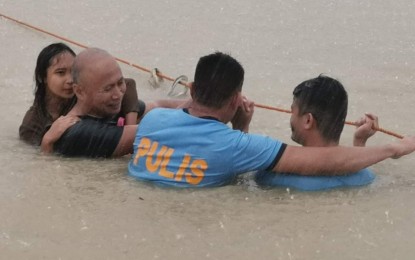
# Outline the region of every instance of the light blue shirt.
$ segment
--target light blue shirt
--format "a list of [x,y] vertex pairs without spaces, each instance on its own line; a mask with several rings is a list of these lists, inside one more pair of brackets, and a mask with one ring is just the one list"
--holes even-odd
[[329,189],[344,187],[362,186],[372,183],[375,178],[375,174],[371,170],[366,168],[357,172],[346,175],[338,176],[303,176],[294,174],[290,174],[269,172],[261,171],[263,172],[258,172],[255,176],[257,183],[261,185],[268,186],[290,188],[294,188],[299,190],[308,191],[324,190]]
[[158,184],[179,187],[208,187],[221,186],[229,183],[239,174],[251,171],[271,169],[277,162],[286,147],[284,143],[264,136],[244,133],[233,129],[215,119],[194,117],[183,110],[158,108],[151,111],[143,118],[138,127],[134,144],[134,153],[128,167],[129,175],[142,180],[151,181]]

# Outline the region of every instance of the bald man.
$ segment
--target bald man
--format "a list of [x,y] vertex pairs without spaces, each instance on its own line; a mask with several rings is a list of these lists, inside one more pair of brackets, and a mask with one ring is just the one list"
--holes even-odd
[[[137,128],[137,125],[132,125],[118,126],[117,123],[121,106],[121,102],[125,93],[126,89],[125,81],[121,70],[115,58],[105,51],[97,48],[89,48],[80,53],[75,59],[72,70],[74,92],[77,97],[77,102],[68,114],[70,116],[78,116],[81,120],[77,122],[66,130],[57,142],[48,145],[53,145],[53,151],[66,156],[101,157],[118,157],[132,152],[132,146]],[[155,107],[175,107],[183,101],[169,100],[160,101],[149,103],[145,105],[145,113]]]

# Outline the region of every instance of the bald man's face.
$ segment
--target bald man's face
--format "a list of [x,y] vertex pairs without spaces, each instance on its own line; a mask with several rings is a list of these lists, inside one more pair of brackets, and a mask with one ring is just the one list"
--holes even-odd
[[94,116],[103,117],[110,117],[114,116],[120,112],[122,100],[126,90],[125,82],[120,68],[115,59],[110,56],[103,56],[86,65],[80,78],[80,84],[83,85],[85,92],[85,99],[83,100],[85,104],[89,109],[89,114]]

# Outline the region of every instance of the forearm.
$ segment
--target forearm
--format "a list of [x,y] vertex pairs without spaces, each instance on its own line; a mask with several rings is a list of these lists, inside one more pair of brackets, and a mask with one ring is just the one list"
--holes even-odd
[[58,140],[54,140],[50,135],[48,131],[43,137],[42,139],[41,146],[41,152],[45,154],[49,154],[53,152],[54,143]]
[[124,125],[134,125],[138,123],[138,113],[136,112],[130,112],[125,115],[125,120]]
[[232,128],[235,130],[239,130],[246,133],[249,133],[249,123],[245,124],[242,124],[232,123]]
[[366,143],[367,139],[361,139],[354,137],[353,142],[353,146],[358,147],[365,147],[366,145]]
[[122,135],[115,150],[112,155],[114,157],[119,157],[133,152],[133,145],[138,125],[127,125],[125,126],[124,126]]
[[155,108],[185,108],[188,103],[189,103],[189,99],[182,100],[178,99],[163,99],[161,100],[157,100],[152,102],[148,102],[146,105],[146,108],[145,113],[146,113]]
[[366,134],[364,135],[355,133],[353,137],[353,146],[358,147],[365,147],[366,145],[367,140],[369,139],[370,135]]
[[362,169],[388,158],[394,157],[397,153],[392,145],[383,145],[385,146],[369,147],[326,147],[322,148],[316,147],[300,147],[288,146],[280,160],[273,170],[277,172],[286,172],[297,173],[303,175],[342,175],[348,173],[355,172]]
[[80,120],[78,117],[72,115],[68,115],[66,116],[62,116],[58,118],[44,135],[42,139],[41,146],[41,151],[44,153],[52,153],[54,149],[54,143],[58,141],[66,130],[75,124]]
[[358,126],[355,131],[353,138],[353,145],[355,146],[359,146],[363,147],[365,146],[368,139],[375,134],[376,130],[374,130],[378,128],[378,120],[377,116],[374,115],[369,113],[366,113],[364,117],[363,117],[359,120],[356,121],[357,126]]
[[249,100],[244,96],[242,96],[242,103],[238,108],[236,112],[231,121],[233,129],[242,131],[243,132],[248,133],[249,131],[249,127],[254,111],[254,102],[253,102]]

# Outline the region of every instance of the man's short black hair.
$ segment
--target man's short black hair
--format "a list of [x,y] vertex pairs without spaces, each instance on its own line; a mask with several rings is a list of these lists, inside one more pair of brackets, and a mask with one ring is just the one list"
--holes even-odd
[[221,108],[228,99],[237,91],[241,91],[244,78],[244,69],[240,63],[229,55],[219,52],[214,53],[200,58],[196,68],[193,86],[193,99],[203,105],[214,108]]
[[338,80],[322,75],[303,82],[296,87],[293,92],[294,100],[298,106],[300,115],[307,113],[311,113],[317,122],[317,126],[322,136],[328,141],[334,141],[338,142],[344,126],[345,120],[347,115],[348,99],[347,93],[342,85]]

